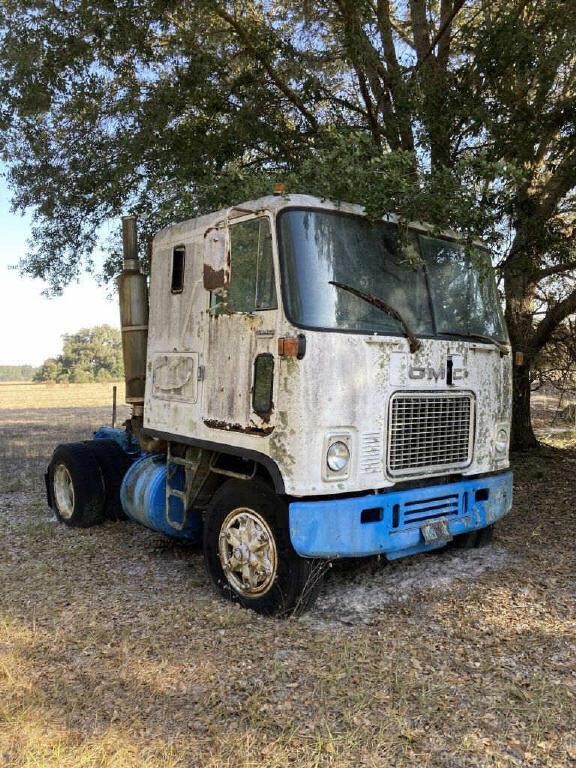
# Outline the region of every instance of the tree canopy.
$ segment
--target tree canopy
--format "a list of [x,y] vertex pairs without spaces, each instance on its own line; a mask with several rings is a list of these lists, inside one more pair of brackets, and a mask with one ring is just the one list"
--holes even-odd
[[55,358],[49,358],[40,366],[34,377],[34,381],[48,381],[85,383],[99,381],[116,381],[122,378],[123,370],[121,334],[119,330],[108,325],[103,325],[84,329],[63,336],[63,352]]
[[[469,236],[484,236],[499,255],[508,324],[514,349],[523,353],[515,369],[515,421],[520,443],[534,443],[529,420],[530,365],[561,322],[576,310],[574,223],[576,152],[575,50],[576,20],[570,0],[412,0],[333,0],[299,3],[288,0],[203,0],[193,3],[128,0],[91,5],[79,0],[46,3],[38,0],[7,0],[0,10],[0,129],[17,207],[35,210],[33,245],[22,269],[49,281],[57,291],[89,263],[103,223],[129,209],[138,213],[145,231],[270,191],[272,180],[285,180],[290,191],[310,192],[364,204],[373,217],[394,210],[405,220],[420,218]],[[119,261],[113,253],[105,269],[113,275]]]

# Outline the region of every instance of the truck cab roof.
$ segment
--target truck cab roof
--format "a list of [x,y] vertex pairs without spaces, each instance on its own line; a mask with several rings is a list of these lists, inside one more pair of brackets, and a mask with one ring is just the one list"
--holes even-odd
[[[273,194],[261,197],[254,200],[246,201],[233,206],[170,225],[158,231],[154,237],[155,243],[160,244],[165,240],[172,241],[199,229],[204,231],[249,214],[257,214],[266,212],[275,213],[286,208],[307,208],[329,210],[355,215],[366,216],[366,209],[361,205],[303,194]],[[429,223],[418,221],[410,221],[409,227],[418,230],[432,232],[435,228]],[[463,240],[462,235],[450,229],[441,229],[442,236],[455,240]],[[391,213],[381,218],[391,223],[398,223],[400,219],[398,215]],[[486,247],[481,241],[474,240],[474,244],[480,247]]]

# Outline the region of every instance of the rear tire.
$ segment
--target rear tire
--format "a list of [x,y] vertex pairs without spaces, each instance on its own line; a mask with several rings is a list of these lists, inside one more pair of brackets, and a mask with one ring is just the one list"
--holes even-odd
[[98,463],[88,448],[82,442],[57,445],[48,468],[49,495],[52,502],[52,508],[59,520],[68,526],[85,528],[100,524],[105,520],[105,490],[101,471]]
[[455,536],[452,545],[454,548],[465,549],[479,548],[487,546],[492,542],[494,530],[494,523],[482,529],[473,531]]
[[104,510],[106,518],[112,521],[126,520],[127,518],[122,508],[120,497],[120,489],[124,476],[133,462],[113,439],[97,439],[83,442],[97,461],[101,471],[104,485],[105,497]]
[[260,614],[277,616],[298,615],[310,606],[318,594],[325,569],[325,562],[301,558],[292,547],[288,527],[288,510],[285,502],[266,485],[258,481],[233,481],[225,482],[214,496],[207,510],[204,528],[204,558],[209,575],[222,596]]
[[468,533],[464,533],[456,535],[451,543],[451,547],[458,549],[471,549],[475,547],[477,538],[477,531],[472,531]]

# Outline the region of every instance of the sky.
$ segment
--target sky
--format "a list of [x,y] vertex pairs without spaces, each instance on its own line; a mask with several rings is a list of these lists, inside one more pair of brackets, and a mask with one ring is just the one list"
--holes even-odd
[[20,275],[17,269],[11,269],[26,253],[27,242],[31,235],[31,218],[10,212],[10,193],[0,175],[0,365],[13,364],[25,364],[40,365],[46,358],[57,356],[62,350],[62,334],[75,332],[82,328],[103,324],[119,327],[119,312],[116,300],[107,299],[112,290],[98,287],[93,278],[87,276],[65,289],[62,296],[49,299],[41,295],[46,286],[43,281]]

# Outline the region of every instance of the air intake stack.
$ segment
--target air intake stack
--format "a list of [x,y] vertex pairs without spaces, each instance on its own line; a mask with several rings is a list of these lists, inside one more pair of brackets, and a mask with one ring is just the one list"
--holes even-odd
[[140,270],[137,248],[136,216],[126,216],[122,218],[123,242],[123,270],[118,280],[118,285],[126,390],[126,403],[133,405],[133,416],[142,416],[145,388],[148,321],[148,297],[146,277]]

